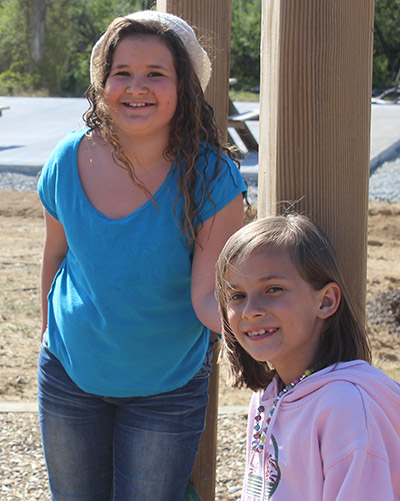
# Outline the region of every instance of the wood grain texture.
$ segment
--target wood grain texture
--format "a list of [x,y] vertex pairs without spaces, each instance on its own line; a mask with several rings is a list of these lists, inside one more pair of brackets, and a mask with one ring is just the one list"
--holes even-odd
[[209,0],[157,0],[157,10],[171,13],[183,18],[192,26],[202,45],[206,51],[211,61],[213,69],[211,79],[205,94],[207,99],[214,109],[218,125],[226,135],[228,111],[229,78],[230,56],[230,44],[232,4],[231,0],[221,0],[217,1]]
[[335,246],[349,289],[362,312],[365,304],[367,218],[370,140],[370,113],[372,74],[373,16],[374,0],[263,0],[261,67],[259,182],[259,215],[282,213],[292,203],[297,211],[308,214],[325,229]]

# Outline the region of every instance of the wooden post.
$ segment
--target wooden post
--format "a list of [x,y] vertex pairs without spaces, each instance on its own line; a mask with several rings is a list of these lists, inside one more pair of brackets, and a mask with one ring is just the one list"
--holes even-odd
[[362,314],[365,308],[366,252],[368,201],[370,114],[372,74],[373,19],[374,0],[263,0],[261,57],[260,135],[258,208],[259,216],[281,213],[288,207],[287,200],[299,211],[309,215],[325,229],[334,244],[348,286]]
[[[231,16],[232,4],[231,0],[204,0],[200,1],[186,0],[157,0],[157,10],[174,14],[183,18],[192,26],[211,60],[213,68],[212,76],[206,91],[206,97],[214,109],[218,125],[223,132],[227,135],[227,123],[229,99],[229,68]],[[209,394],[209,402],[207,411],[206,428],[201,441],[198,454],[192,475],[192,481],[197,492],[203,501],[213,501],[215,497],[216,453],[216,440],[218,409],[218,366],[214,355],[213,368],[210,381]]]
[[229,100],[229,78],[230,56],[230,41],[232,0],[200,0],[157,0],[157,10],[171,13],[183,18],[191,25],[210,58],[213,70],[211,79],[205,94],[208,101],[214,108],[217,122],[222,131],[226,135]]

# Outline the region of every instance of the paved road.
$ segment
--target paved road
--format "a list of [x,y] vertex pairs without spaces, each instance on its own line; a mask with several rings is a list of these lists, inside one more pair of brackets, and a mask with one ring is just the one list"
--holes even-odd
[[[400,104],[373,104],[371,107],[371,131],[370,154],[370,165],[372,171],[390,157],[396,150],[400,149]],[[242,163],[244,172],[256,174],[258,165],[258,156],[252,152],[247,159]],[[258,103],[234,103],[239,112],[243,112],[252,110],[258,108]],[[259,140],[259,123],[254,121],[249,121],[247,124],[257,141]]]
[[[34,173],[38,172],[45,162],[51,151],[57,143],[66,133],[83,126],[82,115],[86,111],[88,104],[85,98],[40,98],[18,97],[0,97],[0,105],[10,106],[10,110],[5,110],[0,118],[0,170],[10,170]],[[383,162],[393,150],[400,147],[400,105],[377,105],[372,105],[371,146],[370,158],[372,167]],[[244,163],[244,172],[257,169],[258,158],[252,155]],[[247,111],[258,107],[258,103],[235,103],[239,111]],[[247,122],[257,140],[259,136],[259,122]]]
[[38,172],[46,161],[50,153],[59,140],[69,131],[79,128],[83,125],[82,115],[88,106],[86,99],[78,98],[40,98],[18,97],[0,97],[0,105],[10,106],[10,110],[5,110],[0,118],[0,170],[19,170],[23,172]]

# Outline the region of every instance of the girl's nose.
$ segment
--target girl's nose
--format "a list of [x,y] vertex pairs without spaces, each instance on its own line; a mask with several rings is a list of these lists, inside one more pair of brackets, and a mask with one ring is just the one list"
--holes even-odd
[[128,85],[127,90],[127,92],[134,93],[142,94],[147,92],[148,88],[143,78],[141,78],[136,76],[132,78],[131,78]]
[[257,318],[266,315],[266,307],[264,303],[257,298],[252,297],[248,297],[247,301],[242,311],[242,317],[249,320],[253,318]]

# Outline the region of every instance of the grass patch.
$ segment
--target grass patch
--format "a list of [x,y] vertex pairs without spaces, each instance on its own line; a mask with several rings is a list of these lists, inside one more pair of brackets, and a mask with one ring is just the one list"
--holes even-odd
[[232,101],[253,102],[259,102],[260,95],[257,93],[249,91],[243,90],[230,90],[229,92],[229,96]]

